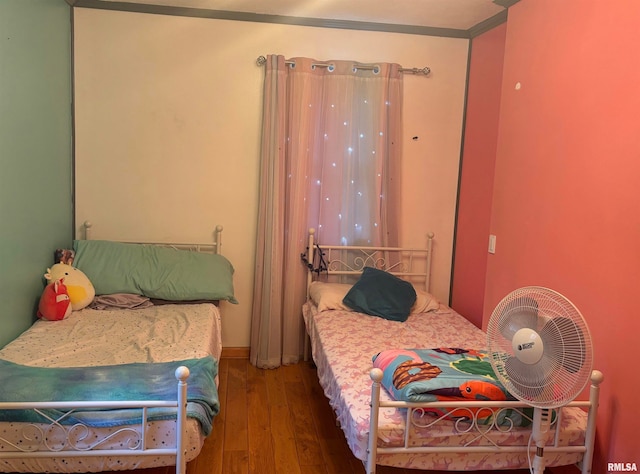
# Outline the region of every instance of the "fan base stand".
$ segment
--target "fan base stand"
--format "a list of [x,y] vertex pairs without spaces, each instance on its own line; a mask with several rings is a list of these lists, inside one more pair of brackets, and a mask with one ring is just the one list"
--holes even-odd
[[544,436],[548,430],[549,427],[551,414],[549,409],[535,408],[534,411],[532,431],[533,441],[535,442],[536,450],[532,465],[533,469],[533,474],[544,474],[545,467],[544,452],[545,441]]
[[543,474],[545,470],[545,463],[543,453],[544,447],[536,445],[536,454],[533,460],[533,474]]

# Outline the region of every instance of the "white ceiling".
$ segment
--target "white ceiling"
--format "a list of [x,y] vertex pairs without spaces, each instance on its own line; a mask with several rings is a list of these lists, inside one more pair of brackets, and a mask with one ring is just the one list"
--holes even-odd
[[505,20],[506,6],[518,0],[300,0],[99,0],[67,0],[74,6],[117,9],[187,15],[221,17],[232,17],[235,13],[238,19],[248,19],[252,21],[285,21],[293,23],[311,24],[315,21],[320,26],[346,27],[361,27],[365,29],[381,29],[394,30],[396,26],[412,26],[416,33],[429,34],[429,30],[443,29],[440,33],[445,36],[458,36],[457,32],[468,32],[486,23],[499,23]]

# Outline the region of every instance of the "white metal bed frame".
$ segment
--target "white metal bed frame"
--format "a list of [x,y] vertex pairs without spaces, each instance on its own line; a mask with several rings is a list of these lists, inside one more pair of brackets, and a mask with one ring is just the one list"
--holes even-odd
[[[487,454],[504,453],[526,453],[531,457],[535,452],[536,447],[530,443],[521,445],[499,445],[486,435],[491,431],[510,432],[515,426],[503,426],[494,422],[488,425],[482,424],[479,420],[480,413],[484,419],[490,412],[493,421],[506,410],[517,410],[521,416],[531,419],[524,411],[529,405],[521,402],[461,401],[448,401],[420,403],[380,400],[383,373],[379,368],[374,368],[369,371],[372,382],[367,458],[364,463],[367,474],[375,474],[378,455],[393,454],[446,453],[450,454],[479,453]],[[367,247],[332,245],[319,245],[314,240],[315,230],[310,228],[307,252],[301,256],[309,268],[307,291],[315,274],[327,273],[327,278],[334,276],[358,276],[366,265],[387,271],[404,279],[424,281],[424,290],[429,291],[434,233],[428,233],[426,248]],[[582,460],[579,465],[582,474],[591,474],[599,396],[599,386],[603,380],[603,374],[595,369],[591,376],[589,400],[576,400],[564,406],[589,410],[584,443],[578,446],[560,446],[559,439],[562,412],[558,410],[558,414],[551,428],[554,443],[545,447],[545,452],[583,453]],[[473,434],[474,438],[463,446],[442,447],[412,446],[413,441],[420,438],[408,427],[429,428],[443,421],[451,422],[451,416],[454,412],[469,419],[468,423],[455,422],[460,434]],[[378,425],[380,409],[389,408],[406,409],[403,447],[378,447]],[[423,415],[435,408],[445,409],[448,413],[426,421]],[[469,446],[477,440],[488,440],[487,446]],[[422,257],[424,266],[420,270],[415,267],[420,258],[415,257]],[[305,360],[308,353],[308,336],[305,345]],[[344,255],[350,255],[346,261]]]
[[[155,456],[163,455],[176,456],[176,474],[186,474],[186,457],[185,434],[187,415],[187,382],[190,372],[186,366],[180,366],[174,371],[177,382],[176,401],[160,401],[138,400],[116,402],[112,401],[26,402],[0,402],[0,410],[32,410],[43,418],[43,423],[50,423],[46,428],[31,423],[26,425],[22,433],[23,438],[29,441],[27,449],[0,437],[0,442],[12,447],[14,451],[0,451],[0,459],[42,458],[95,457],[108,457]],[[88,438],[92,431],[91,427],[84,424],[64,425],[63,421],[77,410],[87,409],[134,409],[143,410],[140,423],[122,428],[86,446],[80,444],[74,440],[82,441]],[[168,407],[177,409],[176,446],[167,448],[149,448],[146,444],[146,428],[148,420],[148,408]],[[215,229],[213,242],[206,244],[164,243],[160,242],[126,242],[135,244],[160,246],[192,251],[220,254],[222,226],[218,225]],[[123,433],[130,435],[127,449],[100,449],[106,442]],[[66,410],[64,414],[55,420],[42,411],[48,409]],[[62,435],[62,441],[53,446],[47,442],[48,434]],[[87,220],[84,224],[85,239],[90,240],[92,236],[92,224]],[[39,441],[34,443],[34,433]]]
[[[176,457],[176,474],[186,474],[186,453],[184,443],[184,433],[186,418],[188,368],[180,365],[174,373],[178,381],[177,388],[177,397],[175,401],[132,401],[120,402],[102,401],[88,402],[84,401],[58,402],[0,402],[0,410],[32,410],[40,415],[45,423],[51,423],[44,429],[35,424],[28,424],[23,430],[23,438],[31,443],[29,447],[25,448],[0,437],[0,441],[12,447],[16,451],[0,451],[0,458],[9,459],[32,458],[44,458],[141,456],[171,455]],[[120,429],[84,447],[73,439],[84,440],[92,432],[91,427],[81,423],[70,425],[62,425],[63,420],[72,415],[75,411],[85,409],[142,409],[142,416],[140,424]],[[160,407],[177,408],[177,437],[176,446],[172,448],[147,448],[146,443],[147,409]],[[100,449],[101,445],[124,432],[131,437],[127,440],[130,448],[116,450]],[[63,435],[63,442],[55,446],[50,445],[46,440],[54,433]],[[65,410],[65,414],[56,419],[50,417],[42,411],[47,409]],[[32,433],[28,433],[28,427],[35,431],[40,441],[36,444]]]

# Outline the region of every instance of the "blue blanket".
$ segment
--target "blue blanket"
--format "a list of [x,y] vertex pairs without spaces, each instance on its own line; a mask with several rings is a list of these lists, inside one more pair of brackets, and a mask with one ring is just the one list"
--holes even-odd
[[[43,368],[20,365],[0,359],[0,402],[92,401],[120,401],[137,400],[172,401],[177,399],[177,381],[175,377],[175,369],[182,365],[188,367],[191,373],[187,381],[187,415],[200,421],[202,430],[206,436],[211,432],[213,417],[219,413],[219,402],[215,380],[219,364],[212,356],[203,358],[183,360],[164,363],[140,363],[106,366],[59,368]],[[84,423],[89,426],[104,427],[141,423],[142,409],[87,409],[74,411],[60,420],[62,424]],[[0,421],[47,422],[44,418],[32,410],[0,410]],[[149,420],[176,419],[176,408],[151,408],[147,411]],[[43,410],[50,418],[59,419],[66,412],[58,410]]]
[[[373,365],[383,371],[382,385],[394,399],[411,402],[453,401],[516,401],[497,378],[489,361],[487,351],[456,348],[436,348],[434,349],[406,349],[382,351],[373,357]],[[530,408],[500,410],[496,422],[500,424],[513,424],[517,426],[529,426],[534,411]],[[461,410],[431,409],[434,413],[441,415],[447,413],[453,418],[467,418],[470,413],[474,413],[479,423],[492,423],[492,413],[487,410],[470,409]]]
[[386,350],[373,357],[374,366],[382,369],[384,374],[382,384],[397,400],[416,402],[443,400],[444,397],[462,400],[515,400],[500,383],[494,373],[485,351],[454,348]]

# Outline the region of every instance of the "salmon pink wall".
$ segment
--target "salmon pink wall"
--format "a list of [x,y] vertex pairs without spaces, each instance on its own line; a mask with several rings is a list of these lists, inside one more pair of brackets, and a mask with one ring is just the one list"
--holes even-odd
[[527,285],[544,285],[563,293],[581,310],[593,334],[596,367],[604,373],[593,473],[607,473],[607,462],[640,462],[638,435],[640,381],[638,367],[640,244],[640,67],[637,56],[640,1],[616,0],[601,2],[594,0],[522,0],[509,9],[491,225],[491,233],[497,234],[497,253],[488,257],[484,318],[484,325],[498,301],[513,289]]
[[457,222],[451,306],[480,328],[482,324],[490,215],[498,129],[506,23],[472,39],[465,125],[464,141]]

